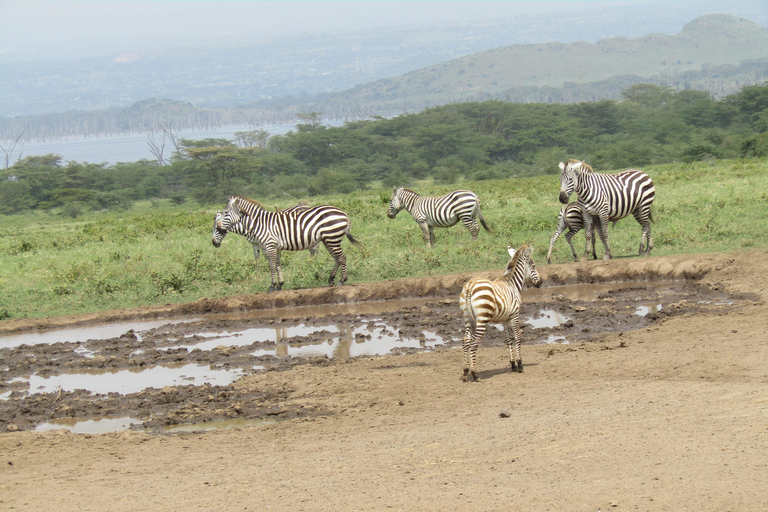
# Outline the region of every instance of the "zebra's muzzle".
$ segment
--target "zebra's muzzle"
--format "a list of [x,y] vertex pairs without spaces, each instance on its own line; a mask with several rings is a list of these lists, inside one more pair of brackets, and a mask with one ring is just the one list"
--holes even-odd
[[567,204],[569,199],[570,195],[566,195],[565,192],[561,192],[559,195],[559,201],[563,204]]

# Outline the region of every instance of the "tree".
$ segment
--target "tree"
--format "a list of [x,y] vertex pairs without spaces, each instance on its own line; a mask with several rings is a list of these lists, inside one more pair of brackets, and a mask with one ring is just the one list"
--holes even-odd
[[18,147],[19,155],[17,159],[21,158],[24,142],[22,139],[23,135],[23,132],[15,138],[9,139],[2,144],[0,144],[0,149],[4,154],[4,169],[9,169],[13,155]]
[[246,148],[253,148],[266,149],[270,134],[270,133],[262,129],[255,129],[257,130],[243,131],[234,133],[236,143],[240,146]]

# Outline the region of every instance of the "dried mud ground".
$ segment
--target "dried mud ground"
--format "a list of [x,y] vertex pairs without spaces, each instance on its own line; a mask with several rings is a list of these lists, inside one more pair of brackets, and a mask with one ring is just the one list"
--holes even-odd
[[[115,338],[3,348],[1,392],[11,392],[0,404],[0,510],[459,510],[680,510],[745,511],[768,510],[768,253],[757,251],[626,259],[538,266],[546,285],[525,295],[523,317],[552,311],[572,319],[556,327],[523,329],[525,373],[509,373],[502,332],[490,330],[477,355],[481,382],[463,383],[457,295],[468,274],[204,300],[193,303],[72,317],[0,322],[0,335],[97,323],[168,318],[168,323],[138,335],[130,330]],[[427,329],[446,341],[430,351],[424,342],[387,355],[352,357],[282,357],[253,353],[269,341],[204,350],[168,349],[201,333],[236,331],[256,326],[326,325],[330,319],[337,325],[381,327],[417,340]],[[14,388],[13,381],[25,375],[151,367],[174,362],[240,369],[245,374],[229,386],[178,385],[123,395],[67,391],[34,394]],[[34,431],[39,423],[67,417],[127,415],[146,420],[129,430],[100,434],[75,434],[66,430]],[[238,429],[166,434],[166,426],[232,418],[275,420]],[[581,298],[562,293],[568,284],[631,281],[633,285]],[[407,298],[421,301],[389,311],[367,311],[375,301]],[[328,344],[331,336],[321,329],[287,343],[299,345]],[[274,308],[323,305],[328,309],[302,308],[287,316]],[[663,303],[663,308],[637,316],[638,305]],[[358,333],[347,341],[351,345],[365,341]],[[179,316],[195,317],[195,322],[177,323]],[[543,343],[554,338],[569,342]]]

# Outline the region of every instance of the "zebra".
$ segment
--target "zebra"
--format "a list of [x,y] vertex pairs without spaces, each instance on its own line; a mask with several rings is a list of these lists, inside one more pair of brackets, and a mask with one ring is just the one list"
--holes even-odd
[[[521,302],[521,292],[527,281],[537,287],[541,286],[542,280],[536,270],[532,257],[533,247],[525,244],[518,250],[508,247],[511,258],[502,277],[493,281],[481,278],[472,278],[464,284],[459,300],[459,305],[463,315],[465,330],[463,339],[464,367],[463,381],[468,381],[470,375],[474,381],[479,380],[476,373],[476,356],[479,340],[483,337],[489,323],[505,323],[506,342],[509,349],[509,358],[512,372],[523,373],[523,366],[521,352],[521,335],[519,327],[519,317]],[[515,350],[513,354],[513,341]]]
[[612,255],[608,244],[608,221],[616,221],[632,214],[641,226],[642,231],[638,254],[650,254],[653,244],[651,236],[651,206],[655,196],[655,189],[652,179],[641,170],[633,169],[613,174],[596,174],[591,167],[585,163],[577,160],[570,159],[559,163],[561,184],[559,197],[560,203],[567,204],[572,193],[576,192],[582,210],[586,241],[584,259],[588,258],[589,246],[592,240],[592,228],[593,216],[600,218],[600,236],[605,248],[604,259],[611,259]]
[[231,196],[224,211],[216,212],[212,237],[213,246],[219,248],[226,234],[230,231],[244,236],[253,245],[254,257],[258,259],[262,250],[269,263],[271,274],[271,285],[268,291],[281,290],[284,283],[280,262],[280,250],[298,251],[308,249],[313,256],[318,252],[318,245],[321,241],[335,261],[335,265],[329,276],[329,286],[333,286],[337,272],[341,268],[341,278],[337,285],[343,285],[347,278],[346,265],[346,256],[341,247],[341,242],[345,235],[354,245],[360,245],[359,241],[351,235],[350,220],[346,213],[337,207],[328,205],[314,206],[299,205],[280,211],[268,211],[256,201],[239,196]]
[[[565,237],[572,251],[574,261],[578,262],[579,260],[572,242],[573,236],[584,227],[583,216],[581,208],[578,202],[571,202],[561,208],[558,218],[558,225],[557,229],[550,239],[550,244],[547,256],[547,264],[551,263],[551,257],[554,245],[560,234],[567,230]],[[597,259],[595,244],[596,240],[592,238],[591,246],[593,258]],[[595,223],[598,230],[600,230],[600,218],[593,215],[593,223]],[[616,222],[614,219],[613,224],[615,227]]]
[[387,214],[390,219],[394,219],[403,208],[410,213],[421,229],[428,247],[432,248],[434,243],[433,227],[451,227],[461,220],[470,233],[474,241],[481,227],[476,223],[478,219],[486,231],[490,231],[483,217],[477,195],[473,192],[465,190],[457,190],[440,197],[422,196],[411,190],[401,187],[394,187]]

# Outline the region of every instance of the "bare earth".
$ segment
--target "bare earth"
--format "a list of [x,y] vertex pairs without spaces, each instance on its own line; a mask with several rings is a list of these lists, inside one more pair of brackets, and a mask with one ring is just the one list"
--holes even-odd
[[[31,395],[15,392],[0,404],[0,510],[86,511],[91,510],[495,510],[566,511],[629,510],[768,511],[768,255],[765,250],[658,258],[633,258],[538,267],[546,285],[523,305],[530,309],[535,302],[574,318],[572,323],[547,331],[524,329],[524,374],[510,374],[502,333],[489,334],[479,350],[480,383],[462,383],[462,353],[456,340],[436,350],[409,350],[377,357],[294,360],[260,358],[265,370],[253,371],[228,387],[181,386],[123,396],[92,396],[83,392]],[[420,306],[390,312],[385,315],[403,333],[427,328],[447,336],[460,329],[457,295],[468,274],[321,289],[287,291],[75,317],[0,323],[0,334],[85,323],[259,310],[314,304],[338,304],[348,309],[335,320],[354,324],[371,320],[362,310],[372,300],[411,297],[435,299]],[[75,357],[71,346],[3,350],[3,391],[13,375],[74,371],[95,364],[114,369],[204,358],[201,363],[253,367],[247,351],[222,348],[203,355],[185,351],[166,353],[149,348],[171,343],[171,325],[138,340],[129,333],[110,340],[92,340],[102,358]],[[34,432],[35,425],[61,416],[151,414],[154,422],[137,429],[105,434],[74,434],[64,430]],[[262,426],[168,435],[160,433],[163,426],[235,417],[276,419]],[[564,299],[553,285],[633,280],[639,286],[585,301]],[[633,315],[633,295],[654,296],[648,282],[674,279],[676,288],[661,311],[644,317]],[[203,320],[186,329],[225,331],[255,320]],[[563,333],[570,344],[545,344],[534,338]],[[256,323],[300,321],[266,316]]]

